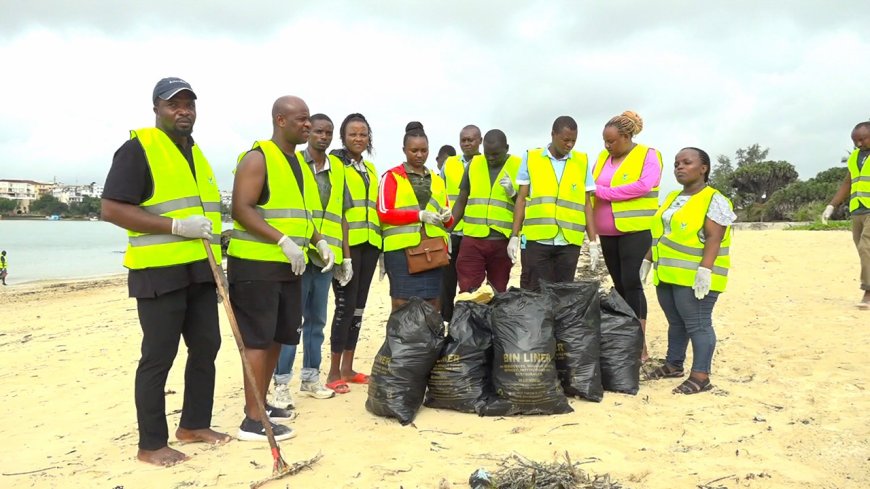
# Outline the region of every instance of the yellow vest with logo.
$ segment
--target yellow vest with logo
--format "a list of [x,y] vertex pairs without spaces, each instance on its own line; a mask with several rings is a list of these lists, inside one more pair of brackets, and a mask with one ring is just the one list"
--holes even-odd
[[857,161],[859,150],[855,149],[851,154],[848,160],[847,164],[850,174],[851,182],[849,208],[850,212],[857,210],[860,204],[866,208],[870,208],[870,162],[865,161],[863,166],[859,172]]
[[465,224],[463,232],[465,236],[481,238],[489,236],[491,229],[503,234],[507,238],[511,236],[514,212],[514,202],[507,194],[498,181],[505,175],[509,176],[512,182],[516,181],[518,170],[521,163],[521,158],[517,156],[509,156],[494,182],[490,182],[489,165],[483,155],[477,155],[472,160],[468,168],[470,190],[463,218]]
[[552,163],[542,148],[528,151],[527,162],[531,184],[531,192],[526,205],[524,222],[522,231],[528,241],[538,241],[551,239],[557,236],[560,228],[567,242],[581,247],[585,234],[586,181],[588,160],[586,153],[572,151],[566,163],[561,180],[557,179]]
[[[658,209],[659,185],[645,195],[625,201],[612,201],[611,203],[616,229],[624,233],[641,231],[650,229],[650,221]],[[638,182],[642,173],[646,156],[650,148],[644,145],[637,144],[626,156],[614,173],[610,183],[612,189]],[[593,178],[597,180],[610,154],[606,149],[599,154],[593,173]],[[660,169],[663,167],[661,153],[655,149]]]
[[[217,259],[221,258],[220,239],[221,221],[220,194],[214,175],[206,159],[196,144],[191,147],[196,177],[192,173],[188,162],[175,144],[162,130],[155,128],[145,128],[130,131],[131,139],[138,139],[143,147],[153,181],[153,192],[151,197],[139,205],[147,212],[169,218],[181,219],[194,215],[205,215],[212,223],[212,251]],[[170,234],[157,234],[141,233],[128,230],[128,242],[123,265],[130,269],[155,268],[184,264],[207,259],[207,255],[201,239],[184,237]]]
[[[696,273],[702,261],[704,245],[700,238],[712,198],[718,191],[711,187],[707,186],[688,200],[683,207],[676,211],[671,217],[669,234],[664,234],[663,214],[680,193],[679,189],[669,194],[651,222],[653,266],[653,284],[665,283],[689,287],[694,285]],[[727,227],[712,269],[711,291],[723,292],[726,288],[728,271],[730,267],[730,256],[731,228]]]
[[349,247],[365,243],[380,249],[382,245],[381,227],[379,217],[377,213],[378,183],[378,178],[373,164],[368,161],[364,161],[368,176],[369,184],[367,193],[364,179],[354,167],[345,167],[345,177],[348,189],[352,202],[345,214],[349,229],[348,236]]
[[[459,155],[448,157],[444,164],[443,170],[447,193],[448,198],[450,202],[456,202],[460,192],[459,188],[466,169]],[[461,219],[453,228],[454,233],[464,232],[464,219]]]
[[[279,147],[271,139],[254,142],[253,148],[260,148],[264,154],[266,167],[266,181],[269,191],[269,198],[265,204],[256,206],[257,211],[269,225],[290,238],[304,251],[308,246],[314,227],[311,215],[307,208],[307,202],[313,200],[304,198],[287,158]],[[234,220],[234,229],[228,250],[228,254],[237,258],[259,261],[290,263],[277,243],[249,232],[238,221]],[[306,165],[303,159],[300,163],[306,193],[312,192],[316,196],[317,186],[310,169],[306,171]],[[307,253],[303,253],[307,264],[308,260]],[[239,157],[240,162],[244,154]]]
[[344,165],[336,156],[328,155],[330,167],[328,171],[331,188],[326,209],[323,208],[316,179],[311,168],[305,160],[301,150],[295,153],[303,169],[311,174],[311,178],[314,182],[314,187],[305,187],[305,200],[308,205],[308,209],[312,216],[313,222],[316,228],[327,242],[335,257],[335,263],[339,264],[343,261],[342,230],[341,224],[344,201],[345,171]]
[[[411,224],[395,226],[396,225],[383,224],[384,251],[395,251],[419,245],[421,241],[421,222]],[[397,185],[395,203],[395,209],[420,211],[420,207],[413,189],[407,177],[393,172]],[[448,199],[444,180],[434,172],[429,170],[431,177],[431,196],[424,210],[436,213],[441,212],[444,200]],[[445,239],[445,244],[448,237],[448,233],[442,224],[434,225],[426,223],[425,230],[428,237],[441,237]]]

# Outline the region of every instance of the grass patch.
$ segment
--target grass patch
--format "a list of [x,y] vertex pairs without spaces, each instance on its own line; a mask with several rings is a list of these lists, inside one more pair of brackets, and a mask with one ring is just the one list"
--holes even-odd
[[828,224],[824,224],[819,220],[812,222],[813,223],[791,226],[786,229],[791,230],[801,230],[820,231],[843,230],[851,230],[851,221],[847,220],[828,221]]

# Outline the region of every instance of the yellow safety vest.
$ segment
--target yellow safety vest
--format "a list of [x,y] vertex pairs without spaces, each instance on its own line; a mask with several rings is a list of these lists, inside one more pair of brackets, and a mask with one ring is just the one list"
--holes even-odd
[[847,164],[850,174],[851,180],[849,209],[851,213],[859,208],[859,203],[866,208],[870,208],[870,162],[865,161],[861,170],[858,169],[857,161],[859,150],[855,149],[851,154],[848,160]]
[[[460,192],[459,188],[465,172],[465,167],[459,155],[448,157],[444,164],[444,174],[448,198],[450,202],[456,202]],[[464,219],[461,219],[453,228],[454,233],[464,232]]]
[[531,192],[526,207],[522,232],[529,241],[540,241],[555,238],[561,229],[564,237],[570,244],[582,246],[585,233],[586,182],[588,159],[585,153],[572,151],[566,163],[561,180],[557,180],[552,164],[544,149],[528,150],[527,162],[531,184]]
[[[256,210],[268,224],[291,239],[304,250],[308,247],[314,227],[313,221],[306,204],[312,202],[312,198],[304,199],[294,174],[286,157],[280,148],[271,140],[254,142],[253,148],[260,148],[264,153],[267,175],[266,184],[269,190],[269,199],[264,205],[257,205]],[[228,255],[247,260],[290,263],[277,243],[249,232],[238,221],[234,220],[233,234],[228,249]],[[303,159],[300,163],[306,193],[316,197],[316,183],[310,170],[306,170],[306,165]],[[303,253],[307,264],[308,260],[307,253]],[[244,154],[239,157],[240,162]]]
[[349,247],[365,243],[380,249],[382,245],[381,226],[377,211],[378,185],[378,178],[373,164],[368,161],[364,161],[369,181],[368,192],[363,178],[355,168],[345,167],[345,177],[348,189],[352,202],[345,214],[349,229],[348,238]]
[[[155,128],[145,128],[130,131],[131,140],[138,138],[143,148],[153,181],[153,192],[151,197],[139,205],[147,212],[169,218],[180,219],[194,215],[205,215],[212,223],[213,234],[211,241],[213,253],[218,260],[221,256],[220,241],[221,219],[220,194],[215,177],[206,159],[195,143],[192,148],[193,159],[196,176],[192,174],[189,164],[175,144],[162,130]],[[201,239],[195,239],[169,234],[157,234],[141,233],[128,230],[128,242],[123,265],[130,269],[156,268],[189,263],[207,259],[207,255]]]
[[[653,284],[665,283],[689,287],[694,285],[695,277],[703,257],[704,244],[700,238],[712,198],[718,191],[711,187],[707,186],[688,200],[685,205],[674,213],[671,218],[670,232],[665,236],[662,215],[676,198],[680,194],[680,190],[670,193],[651,221],[651,232],[653,239],[652,253],[653,257]],[[729,253],[731,238],[731,229],[728,225],[712,269],[711,291],[721,292],[725,291],[730,263]]]
[[[419,245],[421,241],[421,222],[396,226],[383,223],[384,252],[399,250]],[[400,210],[412,210],[419,211],[420,207],[413,189],[407,176],[392,172],[397,182],[395,209]],[[441,212],[444,202],[447,198],[446,187],[443,179],[430,169],[431,179],[431,190],[432,194],[424,210],[437,213]],[[445,239],[445,244],[448,237],[448,233],[442,224],[434,225],[426,223],[425,228],[428,237],[441,237]]]
[[511,235],[514,212],[514,202],[507,194],[499,182],[503,174],[509,176],[512,182],[516,181],[518,170],[521,163],[521,158],[517,156],[509,156],[494,182],[490,182],[489,165],[483,155],[477,155],[472,160],[468,168],[470,190],[463,218],[465,224],[463,232],[465,236],[484,238],[490,235],[490,228],[502,234],[507,238]]
[[328,172],[331,185],[331,189],[326,209],[323,208],[316,179],[312,170],[305,160],[302,151],[297,151],[296,156],[304,170],[311,174],[311,178],[314,182],[314,187],[305,187],[305,200],[308,205],[308,209],[312,216],[315,227],[319,231],[334,253],[336,264],[340,264],[343,260],[342,233],[341,223],[344,201],[345,171],[344,164],[336,157],[332,155],[327,155],[330,166]]
[[[626,201],[612,201],[611,203],[616,229],[624,233],[641,231],[650,229],[650,221],[658,209],[659,185],[645,195]],[[610,183],[611,188],[628,185],[638,181],[642,173],[646,156],[650,148],[644,145],[637,144],[622,161],[614,173]],[[593,178],[597,180],[610,154],[606,149],[599,154],[593,173]],[[660,169],[663,167],[661,153],[655,149]]]

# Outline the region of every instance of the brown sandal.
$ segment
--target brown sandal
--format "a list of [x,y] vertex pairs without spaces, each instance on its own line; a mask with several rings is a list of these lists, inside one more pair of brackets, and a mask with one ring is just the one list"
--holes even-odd
[[704,392],[711,390],[713,386],[708,378],[702,381],[703,380],[696,379],[691,376],[671,391],[675,394],[682,394],[689,395]]
[[651,371],[646,374],[646,380],[657,380],[665,378],[678,378],[684,376],[684,370],[673,366],[669,364],[665,363],[665,364]]

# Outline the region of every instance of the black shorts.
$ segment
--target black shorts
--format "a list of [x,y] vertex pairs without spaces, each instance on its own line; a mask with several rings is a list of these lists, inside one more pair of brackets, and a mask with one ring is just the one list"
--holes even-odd
[[230,284],[229,295],[243,341],[247,348],[258,349],[269,349],[274,342],[291,345],[298,345],[300,338],[302,319],[302,279],[295,277],[293,281],[240,281]]

